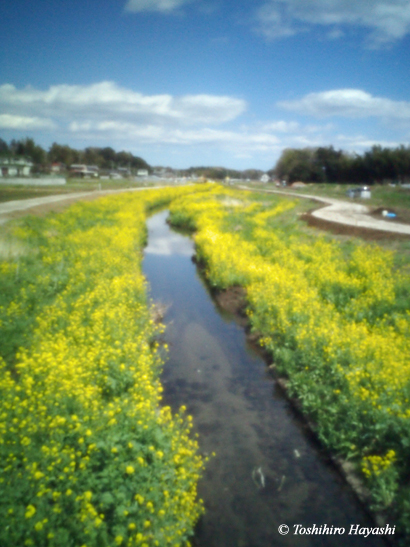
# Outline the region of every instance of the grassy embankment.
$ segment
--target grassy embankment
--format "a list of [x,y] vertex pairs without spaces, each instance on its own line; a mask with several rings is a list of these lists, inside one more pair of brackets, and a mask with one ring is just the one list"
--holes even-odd
[[116,195],[90,203],[78,203],[63,213],[40,218],[29,216],[6,225],[2,235],[0,277],[0,545],[5,546],[111,547],[115,545],[176,546],[187,545],[195,523],[203,509],[195,488],[205,461],[199,456],[197,442],[190,435],[191,423],[183,408],[175,415],[160,405],[162,388],[158,379],[163,360],[156,339],[160,327],[151,319],[141,267],[141,250],[146,238],[145,217],[147,211],[193,189],[181,188]]
[[337,455],[353,463],[371,493],[371,506],[396,521],[407,540],[410,536],[410,358],[410,283],[407,266],[400,255],[375,245],[345,238],[335,238],[308,228],[297,220],[297,213],[306,208],[306,202],[299,204],[297,199],[216,188],[213,193],[205,196],[187,196],[171,203],[172,223],[196,230],[195,238],[198,258],[202,261],[210,284],[220,290],[239,285],[246,288],[249,318],[253,329],[260,334],[262,343],[271,354],[278,374],[285,378],[290,395],[297,396],[304,411],[315,425],[321,441]]
[[15,200],[37,198],[54,195],[67,194],[81,192],[92,192],[110,190],[115,190],[152,187],[164,185],[164,181],[157,182],[155,179],[151,180],[125,179],[127,178],[117,180],[81,179],[68,178],[66,185],[44,186],[38,186],[19,184],[20,185],[8,184],[4,180],[0,181],[0,203],[3,202]]
[[375,209],[379,207],[388,208],[403,208],[410,209],[410,189],[399,186],[394,187],[386,185],[373,185],[369,187],[371,192],[371,198],[358,200],[357,198],[349,198],[346,193],[348,189],[361,186],[357,184],[348,185],[346,184],[335,184],[313,183],[306,184],[304,188],[295,189],[291,187],[274,187],[270,184],[264,184],[259,182],[256,182],[245,185],[255,190],[277,190],[294,194],[296,198],[299,193],[304,194],[308,194],[319,197],[327,197],[363,204]]

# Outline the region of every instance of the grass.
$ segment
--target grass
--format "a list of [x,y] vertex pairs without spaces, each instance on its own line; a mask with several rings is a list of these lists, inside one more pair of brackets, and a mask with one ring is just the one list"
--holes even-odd
[[[14,200],[35,198],[53,195],[65,194],[81,192],[92,192],[100,190],[117,190],[135,188],[150,188],[164,186],[164,181],[159,181],[149,179],[142,181],[134,179],[109,180],[91,179],[73,179],[69,178],[66,185],[50,186],[46,186],[18,185],[6,184],[0,180],[0,202],[4,202]],[[174,183],[171,182],[166,184],[172,185]]]
[[296,189],[289,187],[282,187],[278,188],[271,185],[256,182],[246,185],[252,188],[259,189],[272,189],[287,192],[296,196],[299,194],[309,194],[320,197],[326,197],[350,201],[353,203],[362,203],[373,208],[384,207],[397,207],[410,210],[410,189],[398,186],[374,185],[370,187],[371,191],[371,199],[355,199],[347,197],[346,192],[348,188],[358,186],[357,184],[350,185],[309,183],[304,188]]

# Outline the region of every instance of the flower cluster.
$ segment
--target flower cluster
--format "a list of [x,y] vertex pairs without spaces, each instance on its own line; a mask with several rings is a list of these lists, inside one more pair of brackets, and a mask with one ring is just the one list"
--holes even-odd
[[5,546],[84,546],[141,545],[150,546],[185,545],[203,508],[195,488],[205,463],[191,434],[191,421],[184,408],[176,415],[160,405],[162,388],[158,379],[162,364],[161,351],[156,340],[160,328],[151,320],[141,268],[141,249],[146,237],[145,216],[147,211],[195,189],[187,187],[180,189],[162,189],[104,198],[92,203],[79,203],[61,214],[40,219],[30,218],[20,221],[13,235],[29,249],[26,255],[14,261],[3,262],[1,267],[3,288],[0,310],[1,339],[13,341],[1,347],[0,368],[0,545]]
[[[172,220],[196,230],[195,238],[198,258],[203,262],[210,284],[222,289],[235,285],[245,286],[249,305],[248,314],[252,327],[271,354],[278,373],[286,377],[290,393],[297,395],[304,409],[317,425],[322,441],[343,456],[355,459],[380,506],[389,506],[396,493],[397,477],[407,480],[410,451],[410,318],[409,277],[397,269],[394,254],[379,247],[350,242],[344,245],[332,238],[310,233],[297,226],[296,202],[285,199],[216,188],[206,196],[185,196],[171,204]],[[380,483],[371,479],[378,476],[376,467],[389,477],[382,485],[390,491],[381,495]],[[410,514],[407,501],[403,501],[400,519],[410,522]],[[404,500],[410,493],[404,488],[401,495]],[[388,454],[379,461],[383,453]]]

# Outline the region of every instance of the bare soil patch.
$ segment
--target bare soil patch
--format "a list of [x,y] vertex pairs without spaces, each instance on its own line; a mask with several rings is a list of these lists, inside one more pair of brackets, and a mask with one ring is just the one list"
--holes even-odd
[[220,307],[230,313],[234,315],[238,315],[241,317],[246,317],[246,291],[243,287],[235,286],[223,291],[218,292],[214,295],[215,299]]

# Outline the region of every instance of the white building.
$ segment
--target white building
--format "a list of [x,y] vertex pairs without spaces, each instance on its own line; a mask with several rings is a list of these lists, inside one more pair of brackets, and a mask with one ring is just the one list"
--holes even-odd
[[149,174],[147,169],[138,169],[137,174],[137,176],[145,177]]
[[98,177],[99,173],[99,168],[96,166],[88,166],[84,164],[72,164],[70,168],[70,170],[71,174],[76,175],[80,177]]
[[25,158],[5,157],[0,159],[0,176],[8,176],[13,177],[30,176],[33,163]]

